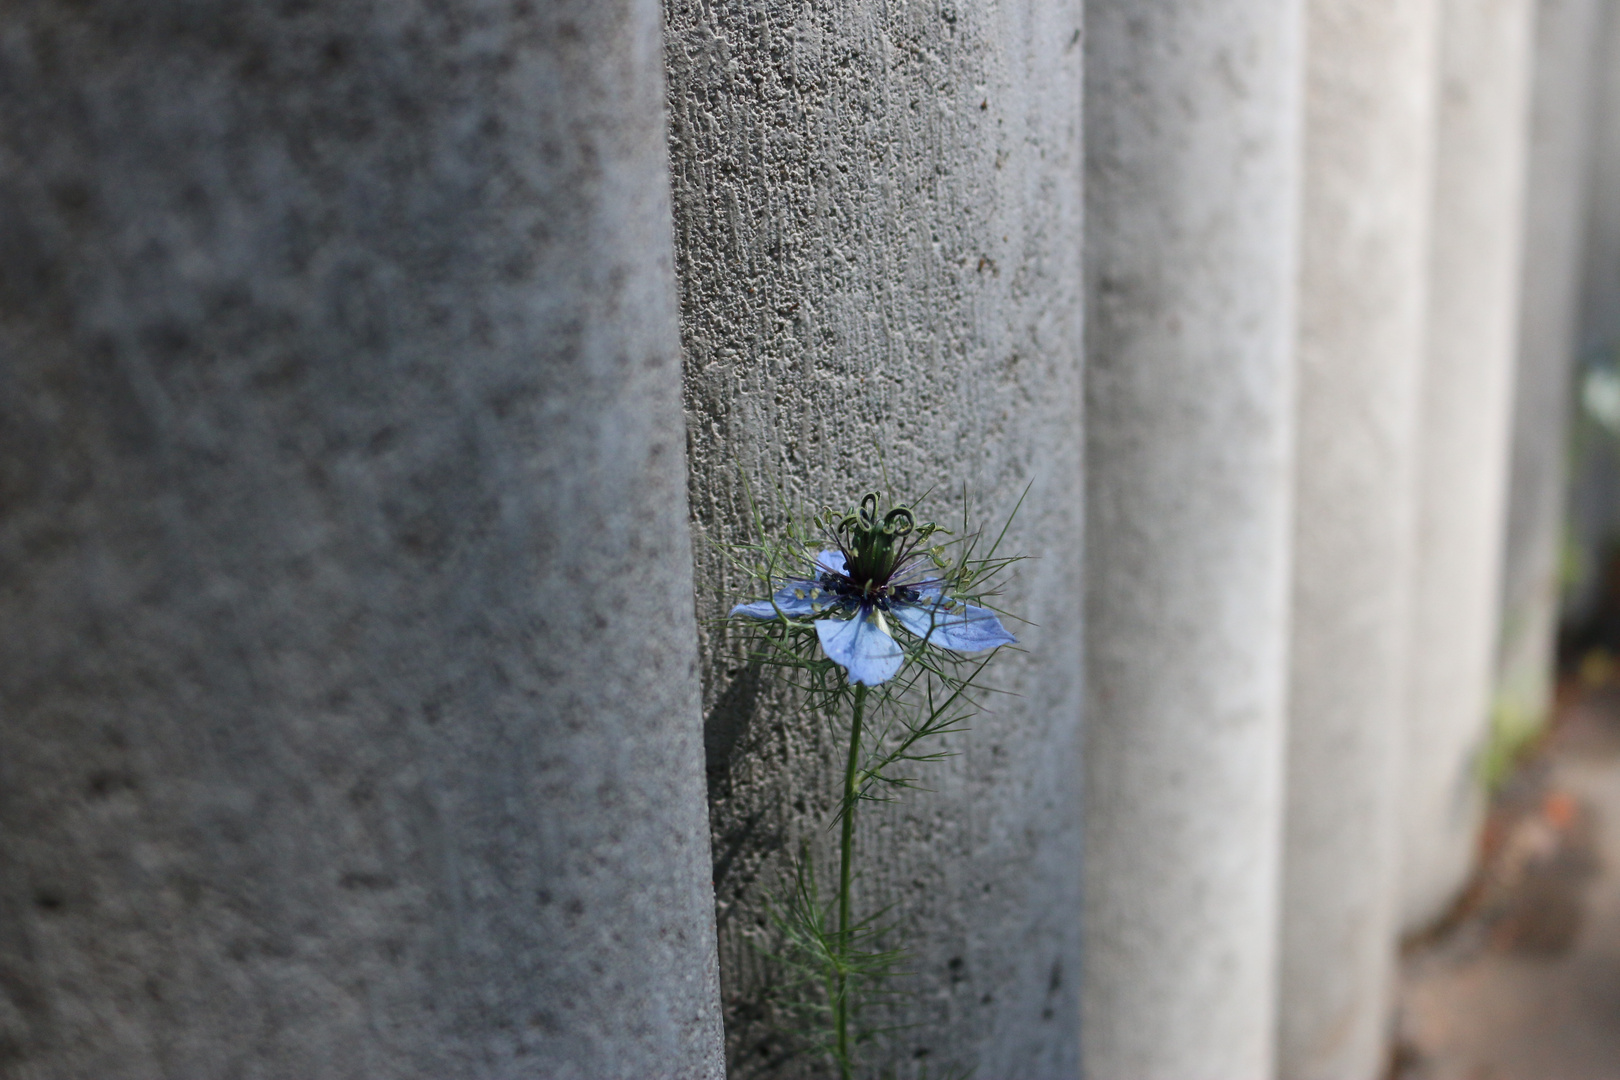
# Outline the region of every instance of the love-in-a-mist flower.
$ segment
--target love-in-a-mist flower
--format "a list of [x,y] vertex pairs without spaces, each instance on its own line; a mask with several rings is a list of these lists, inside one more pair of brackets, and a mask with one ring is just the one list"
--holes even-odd
[[850,684],[878,685],[896,676],[904,662],[906,650],[895,636],[895,624],[923,644],[957,652],[974,652],[1016,642],[993,611],[949,595],[949,580],[919,543],[932,529],[919,530],[911,509],[898,505],[879,518],[876,494],[866,494],[857,513],[847,515],[829,530],[829,539],[837,545],[814,556],[813,577],[786,581],[769,599],[736,605],[731,614],[763,619],[812,620],[824,654],[844,668]]

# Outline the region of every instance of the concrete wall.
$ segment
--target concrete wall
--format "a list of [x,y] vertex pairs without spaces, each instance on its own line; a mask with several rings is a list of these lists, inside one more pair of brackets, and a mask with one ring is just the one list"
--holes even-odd
[[1292,1080],[1374,1080],[1386,1067],[1396,937],[1395,900],[1399,862],[1398,804],[1415,548],[1417,417],[1424,354],[1438,16],[1436,0],[1312,0],[1307,9],[1307,88],[1300,289],[1299,380],[1285,855],[1282,891],[1279,1074]]
[[1094,0],[1087,7],[1087,734],[1085,743],[1086,951],[1082,998],[1083,1070],[1095,1080],[1255,1080],[1272,1075],[1293,447],[1293,344],[1302,77],[1299,3]]
[[[948,518],[964,484],[980,520],[1009,513],[1025,485],[1034,485],[1007,543],[1029,555],[1004,605],[1032,622],[1018,630],[1025,653],[1003,656],[989,680],[1022,696],[998,698],[950,748],[959,755],[920,771],[925,790],[862,813],[858,905],[868,913],[888,904],[913,946],[914,997],[886,1018],[910,1025],[884,1050],[906,1075],[925,1065],[935,1077],[953,1063],[1002,1080],[1075,1075],[1079,838],[1075,797],[1080,696],[1080,131],[1081,13],[1079,3],[802,3],[667,2],[675,211],[682,296],[693,517],[704,536],[717,543],[745,536],[744,476],[764,498],[846,505],[888,473],[900,493],[936,492],[927,505]],[[705,629],[703,676],[723,989],[733,1076],[805,1074],[813,1065],[788,1059],[762,995],[774,976],[749,943],[769,937],[765,903],[802,838],[825,854],[842,741],[741,660],[736,636],[720,624]],[[698,612],[720,616],[746,586],[713,548],[698,550]]]
[[1516,353],[1519,269],[1533,13],[1529,0],[1443,0],[1431,263],[1428,360],[1423,389],[1419,530],[1404,808],[1403,926],[1414,930],[1442,916],[1471,869],[1483,806],[1482,759],[1488,737],[1487,712],[1497,628],[1497,603],[1513,364]]
[[701,770],[657,8],[629,0],[560,0],[534,9],[342,2],[312,6],[149,0],[133,6],[14,5],[0,46],[0,756],[0,1072],[9,1077],[719,1077],[720,1048]]
[[1524,219],[1524,256],[1519,291],[1520,321],[1514,395],[1512,441],[1502,574],[1502,616],[1494,713],[1500,742],[1509,747],[1540,728],[1550,707],[1568,483],[1569,418],[1578,348],[1577,337],[1589,187],[1596,47],[1601,38],[1602,0],[1540,0],[1536,7],[1536,36]]

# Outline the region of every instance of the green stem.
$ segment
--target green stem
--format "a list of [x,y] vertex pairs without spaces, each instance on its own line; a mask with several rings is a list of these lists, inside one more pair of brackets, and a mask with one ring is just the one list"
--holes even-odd
[[838,948],[840,962],[835,979],[834,1012],[837,1053],[841,1080],[849,1080],[852,1074],[848,1040],[849,1002],[845,962],[850,950],[850,921],[852,868],[854,849],[854,830],[857,800],[856,785],[866,686],[858,683],[855,688],[849,748],[845,775],[840,857]]

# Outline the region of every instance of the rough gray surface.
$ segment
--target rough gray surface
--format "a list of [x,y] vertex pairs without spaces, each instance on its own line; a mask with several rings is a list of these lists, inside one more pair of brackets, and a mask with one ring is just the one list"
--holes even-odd
[[1085,962],[1082,993],[1083,1069],[1094,1080],[1261,1080],[1271,1075],[1273,1059],[1294,411],[1294,340],[1302,5],[1293,1],[1095,0],[1087,5],[1087,660]]
[[1495,712],[1513,735],[1526,736],[1541,726],[1550,708],[1567,493],[1572,373],[1576,368],[1580,287],[1589,187],[1596,45],[1601,39],[1602,0],[1539,0],[1536,6],[1536,34],[1524,217],[1524,255],[1519,289],[1520,321],[1514,391],[1512,440],[1502,573],[1502,607]]
[[1290,1080],[1374,1080],[1386,1065],[1396,929],[1395,900],[1399,862],[1398,806],[1415,538],[1418,406],[1424,354],[1438,12],[1437,0],[1311,0],[1307,8],[1307,92],[1300,304],[1298,426],[1279,1022],[1278,1072]]
[[[911,4],[668,1],[672,158],[686,356],[692,512],[704,534],[717,543],[743,537],[745,474],[759,494],[843,505],[880,481],[880,456],[901,493],[936,488],[929,505],[949,517],[964,483],[981,520],[1008,513],[1026,484],[1034,484],[1007,545],[1040,558],[1024,565],[1004,604],[1034,623],[1017,629],[1027,653],[1002,656],[989,680],[1023,696],[998,698],[951,747],[961,754],[922,771],[928,788],[862,814],[862,911],[890,904],[913,948],[913,997],[894,1019],[911,1024],[884,1051],[905,1076],[924,1066],[937,1078],[952,1062],[998,1080],[1072,1077],[1077,1069],[1078,729],[1080,710],[1080,4],[1021,1],[995,7],[946,1]],[[715,626],[705,640],[706,728],[723,985],[733,1076],[804,1074],[813,1063],[787,1061],[760,993],[771,972],[749,945],[765,926],[764,904],[801,837],[823,846],[841,746],[741,661],[735,634]],[[712,548],[698,551],[699,614],[721,615],[744,586]]]
[[1414,600],[1408,734],[1403,801],[1403,926],[1415,930],[1442,915],[1470,870],[1483,809],[1481,758],[1489,738],[1488,706],[1497,633],[1498,597],[1513,363],[1515,359],[1533,12],[1531,0],[1443,0],[1427,365],[1424,375],[1417,582]]
[[720,1056],[679,408],[677,337],[663,137],[658,10],[649,2],[321,4],[146,0],[136,3],[11,5],[0,38],[0,1017],[0,1075],[10,1078],[718,1077]]

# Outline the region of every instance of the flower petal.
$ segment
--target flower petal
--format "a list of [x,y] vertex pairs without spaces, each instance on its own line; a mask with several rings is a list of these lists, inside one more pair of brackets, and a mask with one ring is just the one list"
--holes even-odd
[[815,614],[827,604],[823,600],[824,593],[819,584],[808,581],[789,581],[774,594],[774,606],[772,600],[763,600],[737,605],[730,612],[731,616],[744,615],[760,619],[775,619],[779,613],[790,616],[809,616]]
[[847,567],[845,555],[840,550],[824,550],[817,555],[815,560],[819,569],[842,576],[847,576]]
[[904,587],[914,590],[920,594],[925,601],[937,599],[942,593],[944,586],[944,578],[940,576],[930,567],[923,567],[919,569],[909,569],[904,573],[891,577],[889,583],[891,587]]
[[882,613],[875,608],[864,607],[848,620],[820,619],[815,624],[820,643],[827,656],[845,668],[850,682],[871,686],[887,681],[899,671],[904,657],[903,650],[890,634]]
[[910,632],[937,647],[962,652],[978,651],[1016,642],[1016,638],[1003,627],[995,613],[988,609],[956,601],[941,600],[936,597],[919,603],[892,605],[890,614]]
[[941,570],[930,559],[914,554],[890,576],[889,582],[890,586],[904,586],[920,590],[931,590],[936,594],[940,592],[944,581]]

